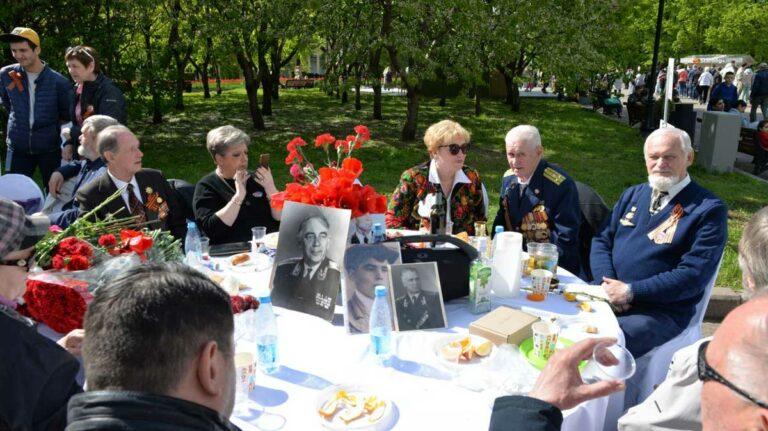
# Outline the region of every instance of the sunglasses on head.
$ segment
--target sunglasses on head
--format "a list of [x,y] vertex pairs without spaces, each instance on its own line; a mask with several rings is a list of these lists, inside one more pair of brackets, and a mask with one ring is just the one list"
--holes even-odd
[[758,399],[737,386],[728,380],[712,368],[706,361],[706,349],[710,342],[709,340],[701,344],[699,348],[697,365],[698,371],[698,378],[703,382],[710,380],[718,382],[751,402],[764,409],[768,409],[768,403],[758,400]]
[[0,260],[0,266],[10,266],[24,268],[28,271],[35,265],[35,261],[34,256],[27,259],[9,260]]
[[90,61],[95,61],[93,56],[88,50],[88,49],[81,46],[76,46],[67,48],[65,55],[65,56],[69,56],[71,54],[75,54],[82,53],[84,54],[92,60]]
[[458,155],[460,151],[461,152],[466,155],[468,152],[470,148],[471,143],[467,143],[463,145],[456,144],[442,145],[441,144],[440,148],[446,147],[448,148],[451,155]]

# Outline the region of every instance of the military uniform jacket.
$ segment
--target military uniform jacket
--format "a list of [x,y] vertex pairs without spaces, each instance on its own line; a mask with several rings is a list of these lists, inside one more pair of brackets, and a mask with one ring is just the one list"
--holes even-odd
[[422,291],[413,302],[408,294],[407,295],[397,298],[396,303],[398,330],[411,330],[441,328],[446,325],[443,319],[439,296],[435,293]]
[[[666,206],[654,215],[649,212],[652,189],[647,183],[634,186],[625,191],[614,208],[609,222],[593,240],[590,260],[595,282],[599,284],[604,276],[630,283],[634,298],[631,304],[636,307],[643,307],[667,314],[683,327],[687,326],[706,287],[716,273],[727,238],[727,208],[724,202],[692,180],[688,185],[672,198]],[[658,228],[665,223],[670,224],[665,236]]]
[[310,278],[304,277],[305,267],[302,257],[287,260],[279,264],[276,269],[272,284],[273,288],[271,296],[274,305],[314,315],[330,321],[333,317],[337,298],[340,288],[340,272],[336,263],[328,258],[323,260]]
[[525,242],[550,242],[557,246],[559,254],[558,265],[579,276],[581,271],[579,253],[579,227],[581,220],[577,188],[574,181],[561,169],[541,160],[521,195],[517,177],[509,170],[503,176],[499,208],[494,221],[493,233],[496,226],[503,226],[506,231],[513,231],[522,233]]

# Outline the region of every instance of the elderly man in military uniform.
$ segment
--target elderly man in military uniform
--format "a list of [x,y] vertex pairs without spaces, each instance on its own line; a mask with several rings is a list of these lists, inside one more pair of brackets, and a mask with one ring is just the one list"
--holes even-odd
[[503,226],[505,231],[521,232],[525,244],[535,242],[553,243],[557,246],[559,254],[559,265],[578,276],[582,273],[579,256],[579,226],[581,221],[577,189],[573,180],[560,168],[552,165],[542,159],[543,149],[538,129],[529,125],[520,125],[510,130],[505,137],[507,158],[510,168],[503,176],[499,209],[494,221],[494,233],[496,226]]
[[398,325],[398,331],[441,328],[447,326],[442,311],[441,301],[438,293],[421,290],[419,272],[413,268],[404,268],[400,275],[402,284],[406,291],[405,295],[401,296],[396,299],[396,310]]
[[596,284],[601,284],[618,314],[618,322],[624,333],[627,347],[635,357],[639,357],[678,335],[688,326],[696,311],[696,306],[702,299],[706,288],[716,275],[727,237],[727,206],[719,198],[692,180],[686,170],[694,160],[690,138],[686,132],[673,127],[657,129],[647,137],[644,147],[644,154],[649,182],[631,187],[624,192],[615,206],[608,224],[593,240],[590,261]]
[[302,256],[283,261],[276,268],[272,284],[272,301],[276,305],[318,316],[327,320],[332,320],[336,301],[340,287],[340,272],[337,263],[327,257],[327,252],[330,241],[329,234],[329,223],[323,215],[311,215],[301,222],[297,236],[297,240],[302,250]]

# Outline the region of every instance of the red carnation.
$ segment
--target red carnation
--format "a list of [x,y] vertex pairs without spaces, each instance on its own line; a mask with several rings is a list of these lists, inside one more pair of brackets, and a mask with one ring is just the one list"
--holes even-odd
[[336,138],[329,133],[323,133],[325,134],[318,135],[315,140],[315,147],[327,147],[327,146],[336,142]]
[[68,262],[65,268],[70,271],[83,270],[90,268],[90,262],[86,256],[80,255],[74,255],[70,257]]
[[354,129],[360,142],[364,142],[370,140],[370,132],[368,128],[366,126],[362,125],[358,125],[354,127]]
[[111,234],[107,234],[100,236],[97,243],[103,247],[112,247],[116,245],[117,241],[115,235]]
[[289,152],[294,151],[296,151],[297,147],[307,146],[306,145],[308,144],[300,137],[296,137],[287,144],[287,148]]

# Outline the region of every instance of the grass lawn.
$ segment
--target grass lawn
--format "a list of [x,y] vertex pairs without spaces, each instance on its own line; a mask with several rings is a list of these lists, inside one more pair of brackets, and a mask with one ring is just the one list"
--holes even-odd
[[[163,170],[167,178],[180,178],[193,182],[214,168],[205,146],[205,135],[209,129],[229,123],[247,131],[252,135],[251,164],[256,165],[259,153],[271,153],[271,166],[278,185],[289,181],[288,168],[283,164],[286,143],[298,134],[310,143],[318,133],[329,132],[340,138],[350,133],[356,124],[367,124],[375,140],[356,153],[366,166],[361,180],[374,186],[382,193],[391,194],[403,170],[428,158],[422,142],[402,143],[399,138],[405,114],[405,97],[383,97],[384,120],[371,121],[372,97],[363,97],[363,110],[356,113],[353,102],[343,105],[316,89],[282,90],[279,101],[273,107],[274,115],[266,118],[268,130],[255,133],[251,127],[244,88],[229,85],[222,94],[205,101],[199,88],[185,96],[186,111],[167,115],[162,126],[130,121],[142,140],[146,166]],[[480,171],[491,197],[490,220],[497,211],[501,175],[508,168],[504,152],[503,136],[512,126],[525,123],[537,126],[541,131],[547,159],[561,165],[576,179],[594,187],[611,206],[626,187],[646,180],[642,151],[642,139],[635,130],[569,103],[538,99],[523,99],[521,113],[512,113],[499,101],[483,100],[483,115],[475,118],[470,100],[459,98],[448,101],[448,106],[440,107],[435,99],[422,99],[419,120],[421,134],[429,124],[445,118],[455,119],[472,132],[473,147],[466,162]],[[694,166],[691,170],[692,177],[726,201],[730,209],[729,238],[717,285],[740,290],[741,280],[737,262],[737,243],[744,225],[753,213],[768,202],[768,188],[766,184],[738,174],[710,174]],[[310,150],[310,157],[317,165],[322,162],[321,153]]]

